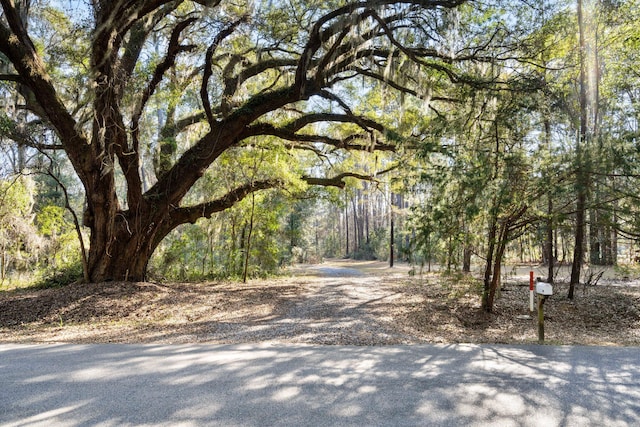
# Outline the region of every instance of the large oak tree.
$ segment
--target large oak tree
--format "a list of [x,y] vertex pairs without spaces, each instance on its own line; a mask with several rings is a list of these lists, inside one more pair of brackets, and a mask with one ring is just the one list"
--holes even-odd
[[[292,150],[309,150],[320,155],[328,150],[393,150],[399,136],[366,115],[357,115],[340,88],[355,80],[384,82],[388,87],[418,97],[431,97],[430,89],[410,82],[410,70],[428,68],[453,81],[464,81],[452,65],[478,52],[462,48],[455,52],[439,48],[436,34],[448,10],[458,7],[463,0],[387,0],[319,2],[258,2],[240,6],[220,0],[93,0],[76,6],[83,16],[67,18],[78,23],[76,52],[50,52],[57,46],[37,38],[27,24],[29,1],[1,0],[3,14],[0,23],[0,51],[10,71],[0,77],[22,96],[28,113],[57,135],[51,146],[38,145],[39,149],[64,149],[87,194],[83,224],[91,230],[87,269],[90,281],[144,279],[149,258],[163,238],[177,227],[226,209],[255,191],[285,185],[282,179],[266,176],[243,183],[225,193],[214,192],[209,199],[188,204],[186,196],[225,151],[250,144],[258,138],[276,138]],[[143,158],[151,133],[144,130],[160,108],[164,116],[158,123],[154,181],[148,186],[142,174]],[[363,177],[353,170],[320,177],[317,170],[299,174],[308,184],[342,186],[348,176]],[[160,89],[176,82],[177,76],[190,76],[171,99],[158,96]],[[332,132],[332,125],[352,124],[352,132]],[[176,141],[189,142],[188,148],[178,150]],[[77,86],[72,90],[68,87],[71,78]]]

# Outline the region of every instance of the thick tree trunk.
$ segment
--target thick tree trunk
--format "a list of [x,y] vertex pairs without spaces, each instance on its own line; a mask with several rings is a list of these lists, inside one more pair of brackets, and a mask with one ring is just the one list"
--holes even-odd
[[151,254],[147,251],[141,252],[137,245],[132,243],[134,239],[127,241],[118,241],[111,245],[109,253],[105,252],[98,254],[93,258],[89,258],[89,265],[90,277],[92,282],[102,282],[114,280],[123,281],[144,281],[146,278],[146,271]]
[[107,281],[145,281],[149,261],[158,244],[175,226],[168,223],[168,213],[156,206],[155,215],[150,215],[146,210],[146,204],[139,202],[137,212],[119,210],[112,214],[110,204],[116,203],[115,196],[110,203],[91,209],[89,218],[85,218],[91,230],[90,248],[88,258],[88,268],[90,280],[95,283]]
[[92,233],[88,263],[90,280],[95,283],[114,280],[119,281],[144,281],[149,260],[155,248],[155,246],[145,238],[139,230],[131,230],[131,234],[119,233],[108,241],[101,238],[106,233]]

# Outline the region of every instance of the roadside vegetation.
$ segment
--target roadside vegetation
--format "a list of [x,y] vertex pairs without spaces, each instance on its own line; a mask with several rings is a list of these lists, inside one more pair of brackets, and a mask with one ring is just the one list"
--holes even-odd
[[[482,276],[459,273],[428,273],[409,276],[410,265],[402,263],[391,269],[387,263],[372,261],[328,260],[321,264],[298,265],[288,271],[291,277],[249,280],[246,284],[230,281],[213,281],[189,283],[111,282],[96,286],[77,283],[60,288],[20,290],[0,292],[0,342],[145,343],[296,343],[332,345],[376,345],[434,343],[538,343],[536,314],[529,312],[528,268],[522,268],[504,277],[493,313],[488,313],[481,308]],[[573,345],[640,346],[640,276],[636,274],[633,279],[621,277],[610,270],[598,285],[578,288],[572,301],[567,298],[569,268],[565,269],[561,284],[555,284],[556,293],[545,305],[545,343]]]
[[[482,324],[499,319],[512,292],[509,283],[514,266],[536,266],[536,276],[556,286],[556,300],[566,301],[566,312],[580,299],[594,303],[586,317],[635,322],[635,296],[625,303],[610,300],[632,291],[640,260],[640,56],[640,5],[637,0],[487,1],[289,1],[284,9],[279,2],[189,0],[120,2],[96,0],[92,2],[4,1],[0,23],[0,294],[8,301],[23,297],[21,288],[38,295],[98,295],[114,283],[153,283],[180,288],[218,283],[271,284],[297,264],[320,264],[328,258],[410,264],[407,290],[429,276],[425,289],[454,287],[453,296],[424,305],[424,315],[410,318],[426,325],[438,306],[460,314],[463,288],[474,312],[478,303]],[[17,318],[30,306],[18,304],[20,310],[5,308]]]

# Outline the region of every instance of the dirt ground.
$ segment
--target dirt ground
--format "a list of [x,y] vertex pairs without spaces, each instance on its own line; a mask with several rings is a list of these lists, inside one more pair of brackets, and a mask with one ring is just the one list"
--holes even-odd
[[[379,345],[425,343],[533,343],[538,341],[537,313],[529,313],[528,268],[513,269],[505,275],[494,312],[488,315],[480,310],[479,292],[481,285],[476,276],[425,274],[409,274],[410,266],[400,265],[390,269],[385,263],[333,260],[317,265],[298,266],[289,271],[289,276],[266,280],[253,280],[246,284],[226,282],[161,284],[114,282],[88,285],[74,284],[57,289],[0,291],[0,342],[39,343],[59,342],[80,343],[116,342],[123,343],[250,343],[254,342],[359,345]],[[578,286],[574,300],[567,300],[567,284],[559,283],[554,286],[554,295],[545,302],[545,342],[555,344],[640,346],[640,279],[626,276],[606,275],[594,286]]]

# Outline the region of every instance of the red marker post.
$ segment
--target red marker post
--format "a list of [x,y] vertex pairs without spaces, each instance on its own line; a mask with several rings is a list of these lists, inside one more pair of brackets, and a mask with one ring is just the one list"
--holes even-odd
[[532,271],[530,271],[530,312],[533,312],[534,310],[534,272]]

